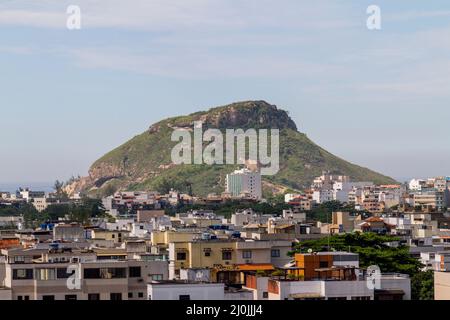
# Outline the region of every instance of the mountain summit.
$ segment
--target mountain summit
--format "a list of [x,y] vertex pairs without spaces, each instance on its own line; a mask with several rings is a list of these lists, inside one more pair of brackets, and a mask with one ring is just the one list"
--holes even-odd
[[165,119],[152,125],[148,130],[108,153],[94,163],[89,170],[89,176],[79,179],[67,187],[70,193],[82,191],[99,196],[111,194],[118,190],[158,190],[164,192],[172,187],[185,191],[187,186],[192,186],[194,194],[203,196],[209,193],[221,193],[224,189],[226,174],[236,169],[239,165],[174,165],[171,161],[171,150],[177,143],[170,140],[174,129],[182,128],[192,130],[194,121],[203,121],[204,128],[233,129],[280,129],[280,171],[274,176],[263,177],[265,191],[279,192],[288,188],[300,189],[309,187],[315,177],[321,175],[323,171],[350,176],[353,181],[372,181],[379,184],[395,183],[393,179],[370,170],[350,163],[333,155],[315,144],[303,133],[299,132],[295,123],[286,112],[264,101],[244,101],[184,116]]

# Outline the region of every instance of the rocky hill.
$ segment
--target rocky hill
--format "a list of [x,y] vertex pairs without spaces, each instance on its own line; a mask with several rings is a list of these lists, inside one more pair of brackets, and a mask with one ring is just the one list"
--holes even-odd
[[309,186],[315,176],[319,176],[325,170],[338,174],[348,175],[355,181],[369,181],[386,184],[395,182],[393,179],[370,170],[350,163],[333,155],[312,142],[305,134],[298,131],[296,125],[286,112],[263,101],[245,101],[183,116],[166,119],[152,125],[148,130],[108,153],[94,163],[89,170],[89,176],[80,179],[67,187],[69,192],[83,191],[95,196],[111,194],[117,190],[156,190],[164,191],[172,187],[185,191],[191,186],[195,195],[205,195],[209,193],[218,193],[223,192],[226,174],[239,167],[234,165],[173,165],[171,159],[171,150],[178,142],[171,142],[171,135],[174,129],[181,128],[192,130],[194,121],[203,121],[205,130],[209,128],[217,128],[222,130],[230,128],[280,129],[280,170],[277,175],[264,177],[265,192],[279,192],[288,188],[301,189]]

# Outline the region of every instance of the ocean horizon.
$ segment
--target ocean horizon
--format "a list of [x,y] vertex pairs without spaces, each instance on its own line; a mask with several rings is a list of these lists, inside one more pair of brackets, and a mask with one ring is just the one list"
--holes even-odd
[[53,186],[55,182],[6,182],[4,183],[0,182],[0,192],[15,192],[20,188],[28,188],[34,191],[41,191],[50,192],[54,190]]

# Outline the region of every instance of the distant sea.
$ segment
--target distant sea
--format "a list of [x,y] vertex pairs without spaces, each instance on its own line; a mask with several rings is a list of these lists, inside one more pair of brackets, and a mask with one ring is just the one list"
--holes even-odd
[[0,182],[0,191],[7,192],[15,192],[20,188],[28,188],[34,191],[42,191],[49,192],[53,191],[53,188],[54,182],[20,182],[6,183]]

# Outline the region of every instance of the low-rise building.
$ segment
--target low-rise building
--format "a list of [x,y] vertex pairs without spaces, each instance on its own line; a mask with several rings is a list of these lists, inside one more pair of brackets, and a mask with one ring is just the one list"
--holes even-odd
[[242,274],[247,271],[268,270],[273,270],[277,267],[281,267],[290,262],[291,258],[287,254],[292,248],[292,242],[288,241],[261,241],[236,239],[234,240],[198,240],[186,242],[169,243],[169,261],[170,259],[169,273],[170,279],[178,279],[181,269],[190,268],[208,268],[213,269],[212,276],[212,282],[243,283]]
[[148,284],[148,300],[155,300],[159,301],[164,300],[207,300],[211,301],[218,300],[225,300],[225,285],[222,283],[202,283],[196,282],[174,281],[155,281]]
[[151,279],[163,280],[167,273],[160,271],[162,265],[167,271],[167,262],[157,261],[145,261],[100,259],[95,251],[73,250],[54,246],[50,249],[18,249],[2,250],[5,260],[4,264],[5,268],[4,287],[11,289],[13,300],[145,300],[147,296],[147,282]]

